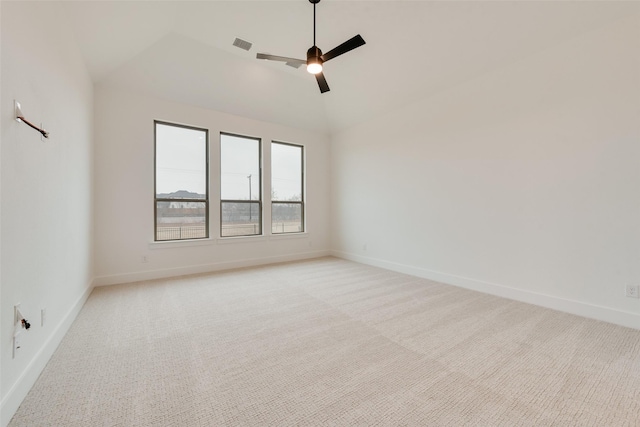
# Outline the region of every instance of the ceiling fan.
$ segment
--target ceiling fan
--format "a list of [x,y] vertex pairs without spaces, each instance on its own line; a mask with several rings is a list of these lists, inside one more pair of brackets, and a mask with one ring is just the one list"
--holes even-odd
[[315,9],[316,5],[321,0],[308,0],[313,4],[314,10],[313,41],[313,46],[307,52],[307,60],[302,60],[293,58],[278,56],[262,53],[257,53],[257,59],[263,59],[275,61],[286,62],[290,64],[301,65],[306,65],[308,73],[314,74],[318,83],[321,93],[326,92],[330,90],[322,71],[323,67],[323,63],[350,51],[365,44],[364,40],[359,34],[350,39],[324,54],[316,45],[316,16]]

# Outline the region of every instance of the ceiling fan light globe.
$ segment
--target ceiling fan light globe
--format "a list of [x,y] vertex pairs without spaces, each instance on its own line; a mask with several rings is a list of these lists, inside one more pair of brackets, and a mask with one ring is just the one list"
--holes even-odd
[[321,63],[316,62],[312,62],[307,64],[307,71],[312,74],[317,74],[321,72],[323,68]]

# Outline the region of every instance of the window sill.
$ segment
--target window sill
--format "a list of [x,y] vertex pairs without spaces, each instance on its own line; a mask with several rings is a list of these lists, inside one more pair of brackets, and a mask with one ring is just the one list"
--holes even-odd
[[309,238],[309,234],[306,232],[302,232],[300,233],[292,233],[274,234],[266,235],[246,236],[242,236],[222,237],[217,240],[217,244],[249,243],[251,243],[268,240],[279,240],[298,239]]
[[217,240],[217,244],[225,244],[246,243],[253,243],[266,240],[266,235],[255,235],[253,236],[237,236],[221,237]]
[[296,232],[294,233],[283,233],[273,234],[269,235],[269,239],[272,240],[276,240],[297,239],[308,238],[309,236],[310,235],[306,232]]
[[149,242],[148,246],[151,250],[187,247],[208,246],[216,244],[231,244],[254,243],[269,240],[278,240],[301,239],[309,238],[309,232],[302,232],[300,233],[289,233],[249,236],[237,236],[216,238],[198,239],[193,239],[166,241],[159,241]]
[[207,238],[205,239],[188,239],[182,240],[160,241],[149,242],[148,247],[153,250],[158,249],[165,249],[182,247],[205,246],[211,245],[215,244],[216,239],[212,238]]

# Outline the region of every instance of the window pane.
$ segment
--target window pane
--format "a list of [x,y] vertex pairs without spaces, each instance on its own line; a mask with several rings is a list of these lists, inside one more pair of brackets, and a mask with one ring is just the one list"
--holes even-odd
[[163,124],[156,122],[156,198],[187,198],[206,199],[207,177],[207,131]]
[[299,232],[304,232],[303,226],[302,203],[272,203],[272,234]]
[[[272,142],[271,147],[272,171],[272,230],[272,234],[304,232],[304,220],[303,161],[303,147],[284,143]],[[298,202],[296,203],[285,203],[287,202]]]
[[206,202],[198,202],[160,201],[156,203],[156,240],[166,240],[207,238],[206,221]]
[[277,201],[302,201],[302,147],[278,143],[272,143],[271,157],[272,159],[272,200]]
[[226,200],[260,200],[261,191],[260,170],[260,141],[256,139],[222,134],[221,137],[221,199]]
[[223,200],[222,205],[221,214],[221,237],[256,235],[261,234],[260,218],[261,216],[260,207],[260,203],[256,202],[224,202]]
[[[155,241],[167,240],[208,238],[208,130],[167,123],[155,122],[155,196],[156,210],[155,225],[156,229]],[[197,199],[203,202],[188,201],[184,199]]]

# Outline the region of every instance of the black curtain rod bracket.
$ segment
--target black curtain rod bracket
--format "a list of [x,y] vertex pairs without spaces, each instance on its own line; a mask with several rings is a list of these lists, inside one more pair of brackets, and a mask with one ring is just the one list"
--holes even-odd
[[25,119],[24,115],[21,110],[20,102],[14,100],[15,114],[15,120],[19,122],[23,122],[40,133],[44,138],[49,138],[49,132],[44,129],[37,126],[32,123],[26,119]]

